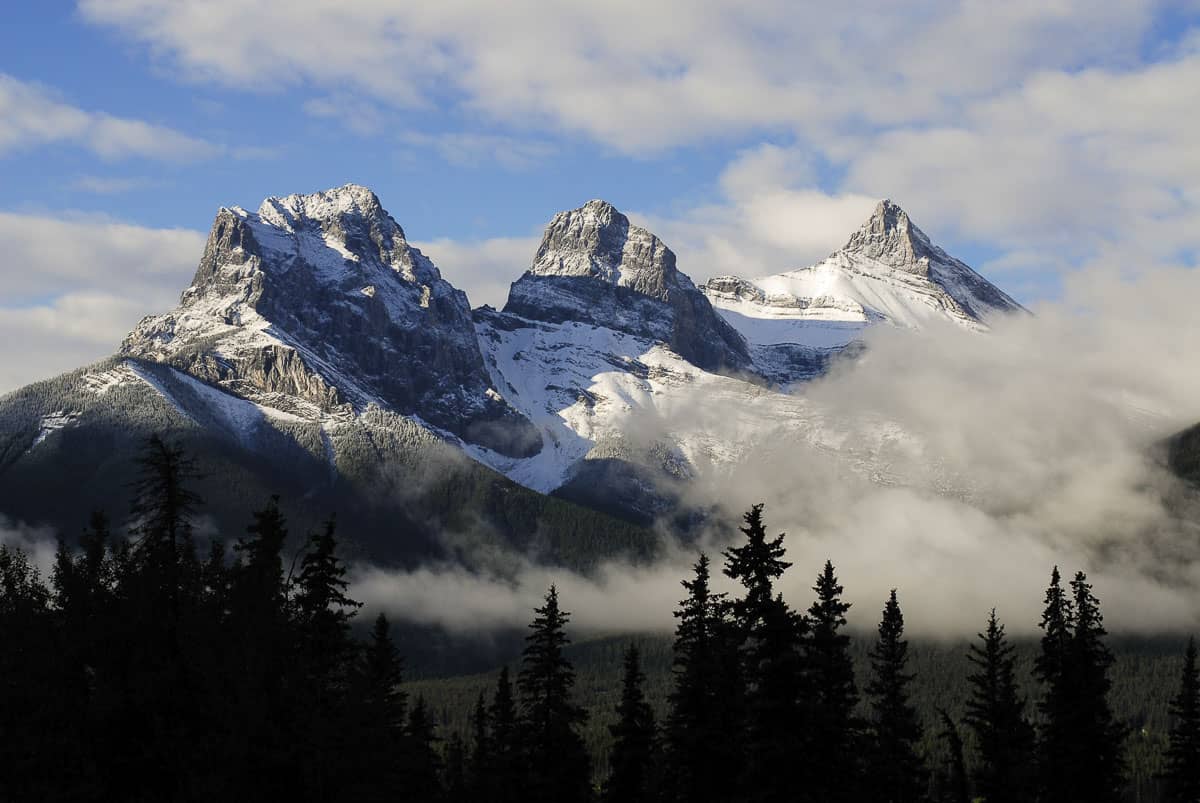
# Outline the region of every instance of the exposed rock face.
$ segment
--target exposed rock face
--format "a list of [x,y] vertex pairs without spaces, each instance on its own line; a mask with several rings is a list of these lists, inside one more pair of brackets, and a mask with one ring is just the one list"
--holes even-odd
[[557,214],[548,226],[531,268],[512,287],[504,312],[534,320],[556,323],[574,320],[665,343],[696,366],[707,370],[734,373],[746,370],[751,362],[745,340],[715,313],[708,301],[687,276],[677,270],[675,254],[653,234],[633,224],[610,204],[594,199],[579,209]]
[[1023,309],[1020,305],[969,267],[932,243],[926,234],[913,224],[905,211],[888,198],[877,205],[870,219],[855,233],[840,251],[846,254],[858,254],[901,271],[924,277],[943,288],[962,308],[967,315],[978,320],[993,312],[1013,312]]
[[466,295],[443,280],[433,262],[407,243],[403,230],[382,208],[377,197],[365,187],[348,185],[328,192],[267,199],[255,215],[238,208],[219,210],[192,285],[172,313],[142,320],[122,345],[122,354],[165,362],[253,400],[256,393],[292,395],[327,413],[341,406],[360,412],[371,404],[418,416],[461,437],[507,455],[527,456],[540,450],[540,438],[528,422],[491,389],[476,339]]

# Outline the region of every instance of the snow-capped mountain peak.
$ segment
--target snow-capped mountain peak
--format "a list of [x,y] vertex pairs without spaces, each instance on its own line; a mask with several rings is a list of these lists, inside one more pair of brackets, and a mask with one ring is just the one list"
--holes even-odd
[[695,289],[691,280],[677,270],[675,254],[652,233],[633,224],[611,204],[602,200],[591,200],[578,209],[557,213],[548,225],[529,273],[538,276],[590,277],[665,301],[672,291],[683,292]]
[[858,338],[864,328],[877,322],[918,329],[935,320],[949,320],[969,329],[984,330],[990,316],[1020,311],[1024,308],[961,261],[949,255],[916,226],[901,206],[884,199],[844,246],[816,265],[749,280],[731,276],[713,277],[702,289],[716,309],[753,344],[760,345],[796,344],[821,348],[838,348]]
[[694,364],[705,369],[732,372],[744,370],[750,363],[744,340],[716,314],[691,280],[676,268],[676,256],[657,236],[633,223],[606,201],[594,200],[577,209],[559,213],[549,223],[530,269],[512,285],[504,312],[529,320],[556,323],[573,322],[599,326],[666,344]]
[[322,192],[267,198],[255,214],[231,207],[219,211],[192,283],[173,312],[142,320],[122,345],[122,354],[166,363],[251,400],[288,396],[290,405],[331,413],[336,410],[360,412],[373,405],[419,416],[441,428],[504,453],[527,454],[540,448],[536,432],[490,388],[465,294],[445,281],[431,261],[406,241],[404,233],[369,189],[352,184]]
[[904,271],[928,276],[928,265],[931,257],[935,257],[935,248],[925,234],[913,224],[905,211],[889,199],[884,199],[877,204],[870,218],[852,235],[841,251],[861,255]]

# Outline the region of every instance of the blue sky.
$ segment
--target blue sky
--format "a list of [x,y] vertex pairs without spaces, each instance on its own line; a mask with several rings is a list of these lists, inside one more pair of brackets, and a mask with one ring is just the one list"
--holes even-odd
[[843,242],[881,196],[896,199],[934,239],[1028,304],[1058,296],[1064,278],[1104,265],[1132,271],[1195,261],[1200,245],[1200,147],[1200,4],[1193,2],[941,2],[893,3],[695,2],[438,2],[290,0],[85,0],[15,5],[0,28],[0,380],[0,392],[109,354],[139,316],[168,308],[189,279],[214,211],[223,204],[255,208],[264,197],[358,182],[373,188],[407,232],[476,303],[502,303],[504,288],[529,264],[540,228],[554,212],[603,196],[661,235],[680,255],[680,266],[697,280],[719,273],[765,274],[812,262]]

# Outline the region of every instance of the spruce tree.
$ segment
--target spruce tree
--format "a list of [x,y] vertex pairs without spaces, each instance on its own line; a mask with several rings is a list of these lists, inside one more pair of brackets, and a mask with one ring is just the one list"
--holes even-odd
[[494,803],[514,803],[521,799],[528,774],[522,740],[522,735],[508,666],[503,666],[498,674],[497,685],[488,712],[488,721],[491,726],[490,737],[490,761],[486,762],[485,776],[490,784],[489,794]]
[[1200,670],[1197,666],[1197,651],[1194,638],[1189,638],[1184,660],[1178,694],[1171,700],[1170,711],[1172,722],[1164,776],[1167,803],[1195,803],[1200,800]]
[[490,719],[484,693],[480,692],[470,719],[472,734],[471,754],[467,772],[467,785],[473,799],[482,801],[492,795],[493,788],[493,739],[490,729]]
[[404,751],[403,778],[403,788],[401,792],[407,800],[435,802],[441,800],[443,790],[441,782],[442,766],[436,747],[437,737],[424,697],[418,696],[409,713],[406,737],[408,743]]
[[350,735],[354,744],[349,748],[355,768],[346,798],[362,801],[392,801],[404,790],[404,781],[401,771],[406,762],[407,695],[402,688],[402,661],[391,635],[391,627],[385,615],[381,612],[376,618],[368,640],[360,655],[353,677],[348,705],[350,712]]
[[923,733],[916,710],[909,701],[908,687],[915,676],[907,672],[907,642],[903,637],[904,621],[894,588],[885,606],[878,630],[878,639],[870,654],[872,675],[866,691],[870,701],[874,740],[868,755],[867,779],[871,788],[871,797],[885,803],[908,803],[921,799],[924,786],[924,770],[915,748]]
[[814,738],[808,742],[812,765],[817,769],[812,778],[814,799],[833,802],[856,800],[860,751],[859,738],[862,728],[855,715],[858,702],[853,660],[850,654],[850,638],[842,631],[846,624],[845,614],[852,605],[842,601],[843,588],[838,581],[832,564],[828,559],[813,588],[817,597],[808,612],[812,635],[808,643],[807,659],[811,680],[810,717]]
[[528,800],[547,803],[570,803],[590,798],[590,758],[577,730],[586,720],[586,712],[570,699],[576,676],[563,651],[570,642],[564,630],[570,615],[560,610],[556,588],[552,584],[530,627],[532,632],[527,636],[518,681],[522,706],[521,730],[525,746],[529,776]]
[[729,607],[723,595],[711,593],[709,559],[702,553],[694,567],[694,579],[681,581],[688,594],[674,614],[677,620],[673,653],[673,688],[669,697],[670,709],[665,729],[666,745],[665,799],[681,803],[722,803],[737,799],[741,770],[744,765],[742,731],[742,686],[736,629],[729,615]]
[[[725,575],[742,583],[746,594],[733,605],[743,640],[742,654],[746,687],[746,776],[742,785],[750,800],[766,802],[805,799],[812,790],[809,756],[803,737],[810,730],[805,703],[808,698],[802,644],[807,632],[807,621],[791,609],[774,590],[774,583],[791,564],[784,560],[783,534],[768,539],[759,503],[744,515],[744,544],[725,550]],[[791,766],[786,775],[777,770],[782,766]]]
[[1107,698],[1111,683],[1108,674],[1114,659],[1103,642],[1105,634],[1098,604],[1084,573],[1078,572],[1070,584],[1070,594],[1064,588],[1056,566],[1047,592],[1042,624],[1042,649],[1034,668],[1045,689],[1040,705],[1043,721],[1038,747],[1040,762],[1040,795],[1045,799],[1102,803],[1120,800],[1124,765],[1121,749],[1125,730],[1114,720]]
[[1033,792],[1031,767],[1034,759],[1034,731],[1024,714],[1025,704],[1019,695],[1015,677],[1013,648],[1009,643],[993,609],[989,615],[986,631],[977,635],[982,644],[971,644],[967,658],[974,668],[968,679],[970,694],[966,704],[965,722],[975,735],[979,753],[979,767],[977,773],[977,791],[988,803],[1021,803],[1031,799]]
[[604,800],[610,803],[648,803],[653,797],[653,772],[655,761],[655,725],[653,713],[642,688],[646,678],[640,668],[639,650],[631,643],[625,652],[621,699],[616,709],[618,722],[608,727],[613,740],[610,756],[610,773],[604,788]]
[[1043,616],[1039,625],[1043,631],[1040,652],[1035,661],[1035,674],[1043,686],[1043,694],[1038,706],[1042,719],[1037,746],[1040,796],[1045,799],[1069,800],[1074,788],[1067,774],[1072,758],[1072,720],[1074,703],[1069,675],[1069,653],[1074,621],[1074,612],[1071,600],[1062,586],[1059,570],[1055,565],[1045,596]]
[[355,658],[355,645],[349,634],[350,622],[360,604],[346,596],[345,566],[338,557],[334,521],[330,518],[321,530],[310,537],[308,550],[302,560],[294,600],[299,652],[297,669],[303,709],[295,712],[300,718],[298,727],[305,738],[300,739],[302,782],[318,799],[328,798],[343,784],[355,760],[346,748],[348,724],[347,696]]
[[1124,779],[1124,759],[1122,747],[1126,733],[1123,726],[1115,720],[1108,699],[1111,683],[1109,675],[1114,659],[1103,639],[1107,635],[1097,600],[1085,574],[1079,571],[1071,582],[1075,619],[1075,625],[1069,649],[1069,675],[1075,699],[1074,714],[1075,751],[1081,782],[1076,788],[1076,794],[1082,794],[1082,799],[1097,803],[1120,801]]

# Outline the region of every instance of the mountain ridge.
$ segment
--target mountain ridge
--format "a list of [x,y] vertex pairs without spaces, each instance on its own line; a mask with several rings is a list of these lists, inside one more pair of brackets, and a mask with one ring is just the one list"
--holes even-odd
[[[192,281],[173,310],[143,319],[125,339],[110,366],[68,375],[32,396],[18,392],[0,399],[0,476],[15,476],[27,467],[65,459],[61,444],[79,442],[91,426],[107,432],[135,414],[126,407],[139,398],[169,430],[230,445],[268,479],[280,460],[303,467],[289,487],[322,499],[330,487],[352,487],[386,507],[402,487],[422,487],[420,456],[439,444],[539,494],[552,494],[647,525],[676,515],[688,484],[702,474],[729,470],[783,433],[824,449],[842,450],[855,465],[869,465],[890,440],[859,444],[846,452],[825,413],[813,409],[801,394],[782,392],[822,373],[833,359],[854,357],[857,333],[887,316],[851,298],[793,297],[776,306],[806,324],[829,324],[830,309],[860,316],[831,320],[847,326],[837,342],[761,338],[734,315],[728,296],[774,315],[774,296],[745,279],[696,285],[678,268],[674,251],[607,202],[596,200],[554,216],[528,269],[514,282],[504,309],[477,308],[414,246],[368,187],[346,185],[328,191],[266,198],[255,214],[235,206],[219,210]],[[940,271],[971,270],[935,247],[896,205],[885,202],[840,252],[864,278],[898,292],[953,292],[936,284]],[[967,298],[966,305],[929,305],[929,313],[986,327]],[[731,425],[696,413],[710,406],[736,411],[738,438],[731,443],[713,427]]]

